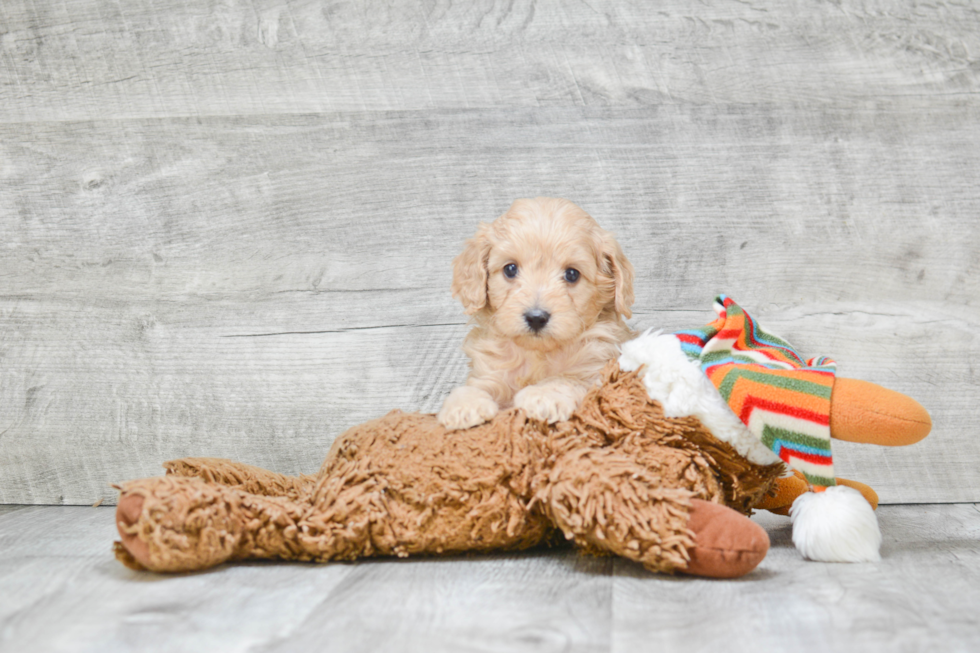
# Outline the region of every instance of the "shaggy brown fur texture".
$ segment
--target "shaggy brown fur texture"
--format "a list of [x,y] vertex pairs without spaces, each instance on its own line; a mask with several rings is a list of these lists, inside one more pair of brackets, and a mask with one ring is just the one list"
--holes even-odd
[[[755,466],[707,432],[695,418],[665,418],[659,404],[649,399],[637,372],[622,373],[613,362],[603,372],[603,383],[590,391],[570,420],[551,425],[529,418],[519,409],[506,410],[488,423],[463,431],[448,431],[431,415],[396,412],[353,428],[337,438],[317,476],[290,477],[225,460],[194,458],[166,463],[168,476],[131,481],[119,487],[130,515],[119,522],[124,543],[116,543],[116,556],[128,566],[159,571],[188,571],[248,558],[321,561],[350,560],[364,556],[435,554],[526,548],[548,542],[558,533],[589,552],[621,555],[655,571],[685,570],[695,541],[688,523],[693,499],[726,505],[744,513],[762,499],[783,465]],[[142,565],[131,552],[141,552]]]

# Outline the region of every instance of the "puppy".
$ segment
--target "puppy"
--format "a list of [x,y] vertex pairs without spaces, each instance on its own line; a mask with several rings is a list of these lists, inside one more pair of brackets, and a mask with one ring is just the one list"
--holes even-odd
[[634,270],[615,239],[578,206],[564,199],[540,198],[516,200],[507,212],[491,223],[481,223],[476,234],[454,261],[452,291],[475,324],[464,341],[463,350],[469,356],[471,372],[465,385],[452,390],[437,417],[447,429],[464,429],[490,420],[501,409],[516,405],[531,417],[551,423],[568,418],[594,383],[605,364],[618,355],[618,345],[634,336],[623,320],[631,315]]

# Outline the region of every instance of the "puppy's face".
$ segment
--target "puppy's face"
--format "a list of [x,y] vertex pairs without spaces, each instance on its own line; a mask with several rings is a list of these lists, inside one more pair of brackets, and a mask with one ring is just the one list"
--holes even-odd
[[510,339],[524,348],[548,351],[577,337],[601,319],[616,319],[617,313],[629,317],[633,298],[632,287],[633,270],[613,237],[599,227],[589,215],[567,200],[538,198],[533,200],[517,200],[506,213],[491,224],[483,224],[454,263],[453,293],[463,304],[468,314],[476,314],[479,321],[499,337]]

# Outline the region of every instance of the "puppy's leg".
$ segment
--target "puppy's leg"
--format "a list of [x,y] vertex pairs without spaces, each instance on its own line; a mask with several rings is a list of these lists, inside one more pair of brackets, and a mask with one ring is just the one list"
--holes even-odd
[[462,386],[454,389],[446,399],[441,410],[437,415],[439,423],[450,430],[466,429],[483,423],[493,418],[499,410],[498,404],[489,393],[482,389],[471,386]]
[[524,388],[515,395],[514,406],[525,410],[529,417],[551,423],[568,419],[580,403],[591,386],[580,381],[567,378],[555,377]]

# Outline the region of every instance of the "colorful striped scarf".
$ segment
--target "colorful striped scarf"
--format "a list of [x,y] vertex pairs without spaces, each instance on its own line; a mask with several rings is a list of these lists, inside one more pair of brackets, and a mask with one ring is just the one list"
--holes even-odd
[[733,411],[756,437],[792,468],[799,470],[816,489],[836,485],[831,454],[829,417],[836,364],[825,356],[804,360],[787,342],[762,330],[758,323],[736,303],[725,295],[719,295],[713,304],[719,319],[701,328],[675,332],[687,357],[698,363]]

